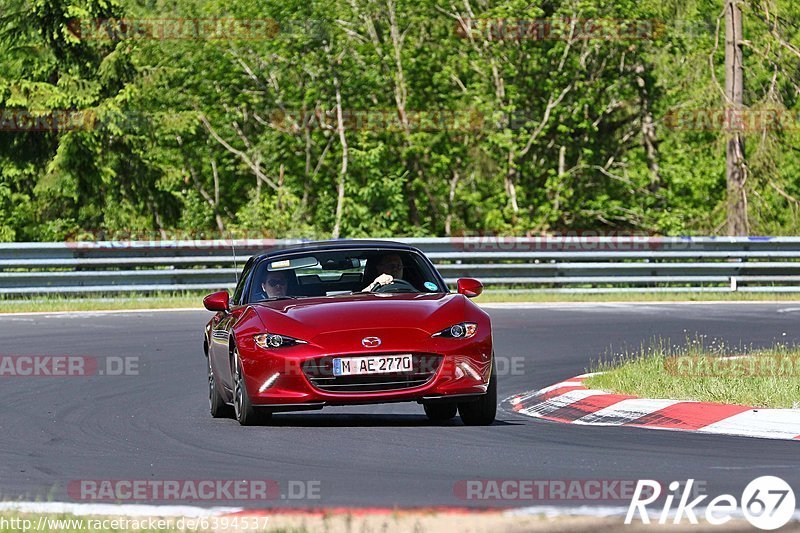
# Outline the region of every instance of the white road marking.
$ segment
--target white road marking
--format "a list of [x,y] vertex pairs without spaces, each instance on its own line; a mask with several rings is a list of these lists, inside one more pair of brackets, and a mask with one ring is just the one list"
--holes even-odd
[[519,412],[530,416],[539,417],[545,416],[559,409],[588,397],[608,394],[603,391],[587,389],[583,389],[568,392],[532,406],[521,410]]
[[559,383],[555,384],[540,390],[535,393],[537,395],[545,394],[545,393],[561,388],[573,386],[582,386],[582,381],[566,381]]
[[599,410],[574,421],[577,424],[608,425],[621,425],[675,404],[681,400],[650,399],[643,399],[635,398],[633,399],[626,399],[610,406]]
[[784,465],[765,464],[761,465],[741,466],[724,467],[714,466],[708,468],[712,470],[761,470],[773,468],[776,469],[790,469],[795,470],[799,468],[797,464],[789,465]]
[[704,433],[724,434],[777,439],[794,439],[800,435],[800,410],[782,409],[760,409],[745,411],[699,429],[698,431]]
[[[626,516],[629,506],[591,506],[585,505],[572,507],[538,505],[509,510],[504,513],[508,515],[543,515],[549,518],[564,516],[584,516],[602,518]],[[734,510],[730,511],[730,516],[736,519],[745,519],[741,510],[739,506]],[[693,507],[696,516],[700,517],[705,516],[707,507]],[[653,522],[657,521],[660,514],[660,508],[651,510],[650,518]],[[677,511],[677,505],[674,505],[668,513],[668,517],[674,518]],[[792,521],[800,521],[800,509],[792,515]]]

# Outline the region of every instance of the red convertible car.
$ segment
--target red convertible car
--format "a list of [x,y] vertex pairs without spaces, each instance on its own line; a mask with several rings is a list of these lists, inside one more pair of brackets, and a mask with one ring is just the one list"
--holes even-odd
[[412,401],[421,404],[432,421],[447,421],[459,414],[465,425],[490,425],[495,419],[497,398],[490,317],[469,299],[480,294],[483,287],[476,279],[459,278],[456,293],[450,293],[440,274],[420,250],[404,244],[385,241],[352,240],[312,243],[253,256],[247,261],[232,297],[225,291],[209,294],[204,300],[205,308],[216,313],[206,326],[204,344],[207,361],[210,410],[213,417],[235,417],[243,426],[264,422],[275,412],[317,409],[327,406]]

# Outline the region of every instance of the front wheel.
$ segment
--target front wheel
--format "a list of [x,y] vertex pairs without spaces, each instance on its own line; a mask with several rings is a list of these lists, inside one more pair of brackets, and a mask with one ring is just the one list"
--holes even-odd
[[453,419],[457,413],[457,403],[430,403],[428,404],[424,404],[424,409],[427,416],[431,421],[438,422],[444,422]]
[[237,421],[244,426],[254,425],[265,422],[271,417],[271,413],[258,411],[251,403],[246,387],[240,359],[238,354],[238,350],[234,348],[234,373],[233,377],[234,385],[234,411]]
[[230,406],[225,401],[217,389],[215,375],[212,368],[210,356],[207,356],[208,368],[209,405],[211,417],[218,418],[231,418],[234,413]]
[[486,394],[476,401],[458,403],[458,409],[462,422],[468,426],[474,426],[491,425],[494,421],[496,417],[497,401],[497,378],[496,371],[493,364],[489,383]]

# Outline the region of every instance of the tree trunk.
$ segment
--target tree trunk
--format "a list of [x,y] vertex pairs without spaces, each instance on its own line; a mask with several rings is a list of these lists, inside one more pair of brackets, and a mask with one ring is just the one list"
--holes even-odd
[[635,69],[636,73],[636,82],[639,89],[641,111],[640,112],[642,143],[645,150],[645,154],[650,175],[650,183],[647,190],[654,193],[657,192],[661,185],[661,181],[659,161],[658,144],[652,110],[652,104],[648,88],[648,84],[645,78],[645,68],[643,64],[638,64]]
[[225,231],[224,223],[219,209],[220,201],[220,189],[218,172],[215,160],[212,157],[211,162],[214,190],[214,200],[213,207],[216,224],[221,236],[224,235]]
[[516,188],[514,182],[517,174],[514,150],[513,145],[508,151],[507,169],[504,181],[504,187],[511,206],[512,210],[515,215],[519,212],[519,208],[517,200]]
[[[422,164],[416,151],[412,150],[411,131],[407,108],[408,94],[403,67],[402,58],[403,38],[396,15],[396,7],[394,1],[387,1],[386,6],[390,24],[390,34],[395,65],[394,84],[394,92],[396,105],[403,130],[404,143],[412,155],[406,160],[406,166],[409,172],[409,178],[403,183],[412,224],[416,227],[420,226],[419,208],[417,206],[416,193],[414,187],[414,180],[418,178],[423,188],[427,192]],[[439,219],[439,211],[436,200],[429,195],[429,202],[435,219]]]
[[448,210],[445,221],[445,236],[450,237],[452,233],[452,221],[455,202],[455,195],[456,189],[459,179],[458,169],[460,165],[460,158],[456,162],[456,170],[454,170],[452,179],[450,180],[450,184],[448,200]]
[[[745,184],[747,176],[744,141],[740,132],[729,130],[726,149],[727,213],[727,234],[733,236],[743,236],[749,233]],[[741,112],[743,98],[742,31],[742,12],[737,0],[725,0],[725,21],[726,27],[725,50],[725,90],[727,102],[726,108],[730,117]]]
[[345,193],[345,179],[347,174],[348,162],[348,147],[345,132],[340,85],[337,74],[333,74],[333,78],[335,89],[337,120],[337,128],[342,150],[341,166],[338,185],[336,211],[335,214],[335,222],[332,234],[332,239],[338,239],[340,235],[343,210],[343,205]]

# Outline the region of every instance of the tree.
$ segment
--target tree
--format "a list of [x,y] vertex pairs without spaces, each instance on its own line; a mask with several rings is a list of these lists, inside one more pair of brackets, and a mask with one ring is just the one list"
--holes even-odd
[[[738,236],[747,235],[749,231],[746,188],[747,171],[743,133],[734,131],[729,133],[726,145],[727,221],[727,231],[729,235]],[[726,108],[731,114],[740,114],[743,110],[743,89],[742,12],[738,0],[725,0],[725,86]]]

